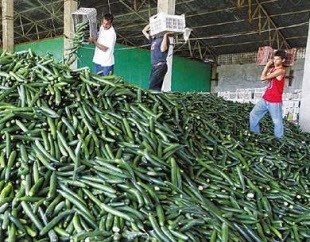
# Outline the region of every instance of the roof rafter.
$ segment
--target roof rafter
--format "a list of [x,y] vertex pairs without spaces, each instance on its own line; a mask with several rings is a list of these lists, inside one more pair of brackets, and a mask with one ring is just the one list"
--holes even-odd
[[[238,20],[230,21],[214,23],[210,24],[195,26],[196,27],[191,27],[192,29],[201,28],[207,28],[216,26],[220,26],[230,24],[234,24],[247,21],[244,19],[240,19]],[[276,17],[288,15],[293,15],[303,13],[307,13],[310,11],[308,10],[302,10],[300,11],[296,11],[290,12],[279,14],[270,15],[271,18]],[[252,20],[257,20],[260,18],[253,15]],[[134,25],[130,26],[132,27],[136,26]],[[268,23],[266,20],[265,24]]]
[[55,3],[51,5],[51,10],[48,8],[46,6],[41,0],[36,0],[39,2],[43,9],[45,9],[47,13],[51,14],[52,18],[52,20],[55,19],[59,19],[57,20],[63,21],[63,19],[56,15],[57,11],[58,13],[60,9],[64,8],[63,7],[63,4],[62,6],[58,8],[58,12],[57,10],[56,13],[53,6],[55,6]]
[[[250,24],[253,19],[253,17],[257,15],[259,20],[258,27],[259,28],[259,32],[261,32],[264,28],[262,28],[262,15],[266,16],[266,21],[263,25],[265,27],[267,25],[270,31],[272,27],[275,32],[275,34],[276,38],[271,38],[271,34],[270,37],[270,45],[273,45],[274,40],[276,39],[277,41],[277,47],[279,48],[283,46],[284,44],[285,48],[290,48],[290,46],[284,36],[278,28],[278,27],[275,23],[272,18],[268,13],[267,11],[258,0],[255,0],[257,5],[252,15],[252,0],[248,0],[248,5],[249,9],[248,13],[249,17],[249,20]],[[237,0],[239,4],[240,4],[240,0]],[[281,44],[280,42],[281,39]]]
[[[268,32],[276,29],[267,29],[265,30],[261,30],[259,33],[259,30],[253,31],[249,31],[243,32],[245,31],[239,32],[237,32],[229,34],[224,34],[211,36],[205,37],[189,38],[193,40],[194,39],[206,40],[215,39],[229,38],[241,36],[251,35],[255,35],[261,33]],[[280,27],[279,26],[277,30],[285,29],[294,28],[302,26],[308,25],[308,22],[302,22],[304,23],[295,24],[287,26]]]

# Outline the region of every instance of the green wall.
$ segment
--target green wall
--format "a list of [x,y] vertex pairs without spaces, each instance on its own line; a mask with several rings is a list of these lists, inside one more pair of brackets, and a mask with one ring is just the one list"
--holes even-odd
[[[200,92],[210,92],[211,80],[211,65],[202,62],[176,56],[174,56],[173,60],[172,83],[171,87],[172,91],[181,92],[197,91]],[[149,77],[151,68],[150,59],[150,54],[149,50],[128,47],[120,45],[116,45],[115,50],[115,67],[114,71],[116,75],[123,77],[127,81],[137,86],[147,89],[149,82]],[[58,38],[55,38],[27,43],[15,46],[15,51],[19,51],[31,49],[37,54],[43,56],[47,54],[52,54],[56,61],[62,61],[64,46],[63,36]],[[79,56],[78,61],[78,67],[89,66],[92,70],[94,69],[92,59],[94,51],[94,46],[86,44],[77,52]]]
[[21,44],[15,46],[15,50],[16,52],[25,50],[32,49],[37,55],[44,56],[48,54],[52,54],[54,57],[56,61],[61,61],[63,57],[64,47],[64,41],[63,37],[58,37],[60,38],[54,38],[48,39],[32,42]]
[[192,60],[185,58],[178,57],[174,57],[173,60],[172,86],[172,91],[185,92],[197,91],[200,92],[210,92],[211,86],[211,65],[205,63],[200,61]]
[[[202,62],[180,57],[174,56],[173,61],[172,83],[171,87],[172,91],[183,92],[193,91],[206,92],[210,92],[211,86],[211,65]],[[150,57],[150,53],[148,50],[126,47],[127,46],[116,45],[115,50],[115,67],[114,71],[116,75],[123,77],[127,81],[143,88],[148,88],[150,71],[151,70]],[[92,59],[94,51],[94,45],[87,45],[79,49],[79,58],[78,67],[88,66],[93,70],[93,66]]]
[[[115,45],[115,62],[114,73],[117,75],[123,77],[127,81],[137,86],[144,88],[148,88],[148,82],[151,65],[150,64],[150,57],[148,51],[140,49],[132,48],[125,47],[121,45]],[[86,45],[79,49],[78,56],[79,56],[78,65],[79,67],[86,66],[90,67],[92,71],[94,69],[94,65],[92,61],[94,50],[94,45]]]

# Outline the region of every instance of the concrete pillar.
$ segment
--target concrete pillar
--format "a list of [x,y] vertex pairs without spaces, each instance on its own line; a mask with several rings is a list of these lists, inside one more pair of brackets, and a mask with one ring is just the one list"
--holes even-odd
[[14,1],[10,0],[2,0],[2,24],[3,34],[2,38],[3,44],[3,49],[8,51],[13,52],[14,50]]
[[175,0],[158,0],[158,4],[157,9],[158,12],[164,12],[168,14],[174,15],[175,13]]
[[310,132],[310,28],[308,31],[308,35],[306,51],[304,68],[304,72],[302,86],[302,95],[300,111],[299,122],[302,130],[306,132]]
[[[64,56],[66,57],[68,53],[67,49],[68,49],[73,46],[72,45],[71,41],[73,37],[74,33],[73,28],[73,22],[71,14],[77,10],[77,1],[75,0],[64,0]],[[71,65],[71,66],[72,69],[76,69],[77,65],[77,62],[76,62]]]
[[[171,44],[169,47],[167,60],[168,70],[168,71],[165,77],[162,89],[164,91],[171,91],[171,85],[172,73],[173,53],[173,47]],[[175,13],[175,0],[158,0],[158,5],[157,10],[158,12],[162,12],[172,15],[176,14]],[[172,44],[173,41],[173,37],[170,37],[169,39]]]

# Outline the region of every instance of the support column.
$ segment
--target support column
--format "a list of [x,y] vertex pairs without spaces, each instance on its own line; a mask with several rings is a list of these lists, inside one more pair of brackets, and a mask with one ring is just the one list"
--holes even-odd
[[176,14],[175,13],[175,0],[158,0],[157,12],[162,12],[172,15]]
[[[171,91],[172,70],[173,56],[173,47],[171,44],[169,47],[167,60],[168,70],[163,83],[162,91]],[[158,12],[162,12],[172,15],[176,14],[175,13],[175,0],[158,0],[158,4],[157,9]],[[173,37],[169,37],[169,41],[171,42],[173,41]]]
[[[73,27],[73,22],[71,14],[77,10],[77,1],[75,0],[64,0],[64,56],[66,57],[68,53],[68,51],[67,50],[72,47],[72,45],[71,41],[73,37],[74,32]],[[71,66],[72,69],[76,69],[77,67],[77,62],[74,62]]]
[[7,51],[13,52],[14,50],[14,1],[10,0],[2,0],[2,21],[3,35],[2,39],[3,43],[3,49]]
[[[301,128],[304,132],[310,132],[310,27],[308,31],[308,36],[307,43],[305,59],[304,70],[302,86],[302,94],[300,112],[299,121]],[[310,24],[310,19],[309,22]]]

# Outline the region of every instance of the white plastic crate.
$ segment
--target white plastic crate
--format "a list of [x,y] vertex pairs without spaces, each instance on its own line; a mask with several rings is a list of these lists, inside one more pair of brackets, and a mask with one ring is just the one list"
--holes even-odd
[[229,93],[231,92],[227,91],[221,91],[223,92],[218,92],[217,95],[219,97],[221,97],[226,100],[229,98]]
[[150,34],[153,35],[159,34],[165,32],[172,32],[183,33],[185,30],[185,15],[171,15],[161,12],[151,17],[150,18]]
[[252,99],[252,96],[253,90],[249,88],[245,89],[238,89],[236,90],[237,96],[237,98],[242,99]]
[[96,38],[97,36],[97,26],[96,22],[97,18],[97,10],[94,8],[79,8],[78,10],[72,13],[73,25],[74,33],[76,30],[76,25],[80,23],[87,22],[88,22],[89,32],[90,37]]

